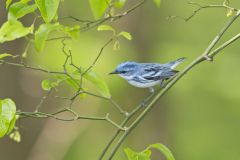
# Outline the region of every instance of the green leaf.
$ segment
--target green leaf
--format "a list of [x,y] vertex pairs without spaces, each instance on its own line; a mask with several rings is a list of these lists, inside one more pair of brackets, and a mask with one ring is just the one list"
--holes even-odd
[[44,24],[40,25],[36,32],[35,33],[35,42],[34,40],[35,47],[38,52],[42,51],[45,45],[45,42],[50,32],[59,28],[60,27],[59,23],[54,23],[56,24]]
[[5,100],[0,100],[0,137],[4,137],[3,136],[11,131],[15,124],[16,118],[15,116],[16,112],[16,106],[14,102],[10,99],[3,99]]
[[9,135],[10,139],[14,140],[14,141],[19,143],[20,141],[21,143],[21,135],[19,131],[17,131],[19,130],[15,131]]
[[4,118],[0,116],[0,138],[4,136],[7,132],[9,127],[9,122]]
[[153,0],[155,4],[156,4],[159,8],[161,4],[161,0]]
[[115,33],[115,31],[111,26],[107,25],[102,25],[98,26],[97,30],[100,31],[113,31],[111,32]]
[[70,78],[67,78],[66,80],[67,84],[68,84],[74,88],[76,90],[78,90],[79,86],[76,82],[77,80],[76,81]]
[[20,21],[15,20],[11,20],[6,22],[1,26],[0,31],[0,43],[6,42],[7,41],[11,41],[25,36],[33,32],[33,25],[29,27],[24,27]]
[[123,31],[119,33],[118,36],[122,36],[127,39],[130,40],[132,40],[132,37],[130,33],[128,32]]
[[72,27],[64,26],[64,31],[68,34],[73,38],[78,38],[78,37],[80,33],[80,26],[78,25],[76,25]]
[[115,0],[114,5],[114,7],[119,8],[121,8],[125,5],[126,1],[127,0]]
[[42,81],[41,85],[43,90],[49,91],[50,90],[53,88],[56,88],[61,82],[65,82],[76,90],[80,89],[79,88],[79,86],[76,82],[80,83],[80,80],[74,78],[74,80],[69,77],[65,75],[55,75],[53,79],[47,79]]
[[16,106],[14,102],[10,99],[6,98],[8,99],[0,100],[0,116],[5,118],[8,122],[11,122],[15,115],[16,111]]
[[3,54],[0,54],[0,59],[2,59],[6,57],[15,57],[11,54],[5,53],[1,53]]
[[45,22],[48,23],[52,21],[55,16],[56,16],[60,1],[61,0],[35,0],[36,3],[38,7]]
[[22,17],[26,15],[27,14],[34,12],[37,8],[37,5],[36,4],[30,5],[25,1],[27,0],[22,0],[20,1],[15,3],[10,6],[8,14],[8,19],[17,19]]
[[7,134],[11,133],[15,126],[16,120],[17,120],[16,116],[16,114],[10,123],[8,129]]
[[151,155],[151,150],[149,149],[156,149],[160,151],[166,158],[166,160],[175,160],[174,156],[173,155],[169,149],[164,145],[159,143],[155,143],[157,144],[152,144],[147,147],[144,151],[140,152],[136,152],[132,150],[129,148],[125,148],[124,150],[128,158],[128,160],[152,160],[150,159]]
[[84,78],[89,81],[96,87],[98,91],[103,97],[110,98],[111,96],[109,89],[104,79],[102,78],[94,72],[90,70],[84,75]]
[[10,4],[11,4],[12,0],[6,0],[6,8],[7,10]]
[[103,16],[103,15],[108,7],[108,4],[112,1],[110,0],[89,0],[90,6],[93,14],[96,19],[97,19]]
[[52,86],[51,88],[51,81],[49,80],[44,80],[41,82],[41,86],[43,90],[47,91],[51,90]]
[[48,91],[52,89],[53,88],[57,87],[59,84],[59,82],[57,81],[52,80],[48,79],[44,80],[43,80],[41,84],[43,90]]
[[55,77],[58,83],[65,82],[76,90],[77,90],[79,89],[79,85],[76,83],[80,83],[80,80],[76,78],[73,79],[65,75],[56,75]]
[[160,143],[155,143],[157,144],[153,144],[148,147],[148,149],[149,149],[153,148],[158,150],[165,156],[167,160],[175,160],[174,156],[173,155],[169,149],[164,145]]
[[152,160],[150,159],[151,153],[151,152],[152,151],[148,150],[138,153],[134,151],[129,148],[125,148],[124,150],[128,158],[128,160]]

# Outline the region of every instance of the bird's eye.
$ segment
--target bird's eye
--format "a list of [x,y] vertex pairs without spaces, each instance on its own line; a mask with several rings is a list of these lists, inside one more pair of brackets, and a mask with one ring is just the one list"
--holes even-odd
[[123,74],[127,72],[128,71],[121,71],[121,74]]

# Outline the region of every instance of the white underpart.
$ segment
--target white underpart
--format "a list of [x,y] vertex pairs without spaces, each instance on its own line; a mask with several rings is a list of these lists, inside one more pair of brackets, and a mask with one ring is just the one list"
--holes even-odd
[[143,88],[148,88],[152,87],[156,85],[159,85],[161,82],[161,80],[157,80],[159,81],[155,81],[147,83],[142,83],[134,81],[128,81],[130,84],[136,87]]
[[129,76],[125,76],[121,74],[119,74],[119,76],[127,80],[128,81],[134,78],[136,76],[134,74]]

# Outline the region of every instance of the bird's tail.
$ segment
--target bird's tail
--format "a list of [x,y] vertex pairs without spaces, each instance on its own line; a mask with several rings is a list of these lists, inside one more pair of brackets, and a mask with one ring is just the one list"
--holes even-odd
[[169,68],[173,69],[178,65],[187,59],[185,57],[181,57],[183,58],[180,58],[177,60],[170,62],[166,64]]

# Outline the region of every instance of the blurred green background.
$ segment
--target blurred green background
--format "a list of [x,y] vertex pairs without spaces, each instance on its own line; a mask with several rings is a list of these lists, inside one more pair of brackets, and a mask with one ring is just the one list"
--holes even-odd
[[[213,63],[205,62],[196,67],[183,78],[158,102],[156,107],[152,110],[128,138],[123,147],[129,147],[137,151],[141,151],[150,144],[160,142],[166,145],[171,149],[177,160],[213,160],[240,159],[240,84],[240,74],[237,70],[240,66],[239,40],[218,54]],[[167,20],[167,16],[176,15],[186,17],[190,15],[196,7],[189,5],[183,0],[164,0],[158,9],[151,1],[147,1],[144,5],[129,15],[111,24],[119,31],[129,31],[133,37],[132,41],[121,40],[121,47],[120,51],[114,51],[110,45],[103,53],[94,70],[104,78],[108,84],[114,99],[127,110],[131,110],[148,94],[148,90],[135,88],[119,77],[108,75],[119,63],[128,60],[143,62],[157,62],[164,63],[182,57],[188,57],[187,61],[178,68],[180,70],[195,58],[200,55],[229,18],[225,9],[209,9],[203,10],[188,22],[178,19]],[[50,119],[25,119],[18,122],[22,136],[22,142],[18,144],[6,137],[0,140],[0,160],[96,160],[113,133],[115,128],[104,122],[79,120],[74,122],[63,122]],[[41,80],[47,76],[31,71],[12,67],[0,66],[0,95],[1,99],[9,97],[16,101],[17,107],[23,111],[32,111],[44,93],[41,89]],[[101,48],[111,36],[109,32],[97,32],[95,28],[91,30],[80,34],[79,39],[74,41],[70,44],[74,58],[74,62],[81,66],[89,66]],[[28,64],[54,69],[60,68],[64,60],[64,56],[61,52],[61,41],[49,41],[42,53],[37,53],[31,48],[28,57]],[[73,107],[82,115],[103,115],[108,112],[115,121],[120,122],[121,116],[108,102],[89,96],[83,99],[79,99]],[[93,19],[88,2],[76,0],[65,0],[60,7],[60,17],[71,15],[83,19]],[[18,54],[22,53],[27,43],[23,40],[17,41],[0,45],[0,51]],[[53,111],[65,105],[67,102],[51,98],[44,104],[43,111]],[[221,43],[239,32],[240,19],[238,20],[225,35]],[[0,1],[0,21],[1,25],[6,19],[6,13],[3,1]],[[221,4],[223,0],[194,0],[201,4]],[[122,148],[118,152],[115,159],[122,160],[126,159]],[[240,0],[231,0],[231,6],[240,7]],[[123,10],[139,1],[131,0]],[[61,95],[68,95],[69,91],[64,90],[57,93]],[[154,156],[156,160],[161,158],[160,153],[154,152]],[[72,20],[63,20],[63,24],[73,24]]]

